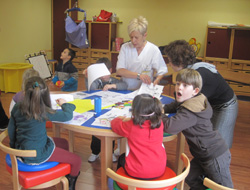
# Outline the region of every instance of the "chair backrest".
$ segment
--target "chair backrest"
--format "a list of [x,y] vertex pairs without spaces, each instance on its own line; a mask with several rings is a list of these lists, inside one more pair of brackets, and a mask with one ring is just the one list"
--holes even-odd
[[185,168],[183,172],[175,177],[169,179],[156,181],[146,180],[141,180],[128,178],[120,175],[115,172],[109,168],[107,168],[106,173],[107,175],[115,181],[128,185],[128,190],[136,190],[136,186],[138,188],[160,188],[169,186],[181,183],[181,187],[180,190],[183,190],[184,188],[184,181],[189,172],[190,168],[190,162],[187,156],[183,153],[182,152],[181,158],[184,164],[184,168]]
[[226,187],[218,184],[206,177],[204,180],[203,184],[207,187],[213,190],[237,190],[235,189]]
[[[69,174],[70,170],[70,165],[68,164],[59,164],[56,166],[47,170],[34,172],[26,172],[18,171],[18,166],[17,157],[36,157],[37,153],[36,154],[36,150],[21,150],[10,148],[10,147],[3,144],[4,139],[8,136],[8,130],[6,130],[0,134],[0,150],[1,150],[9,155],[11,159],[11,168],[7,166],[6,167],[8,171],[12,174],[13,189],[16,190],[21,190],[22,188],[22,183],[18,180],[25,180],[25,182],[24,186],[27,186],[28,189],[33,189],[31,188],[40,189],[50,187],[55,185],[61,182],[64,190],[68,190],[68,181],[65,175]],[[40,178],[41,174],[43,176]],[[46,171],[47,173],[44,172]]]
[[3,140],[8,136],[8,130],[5,130],[5,131],[1,133],[0,138],[0,149],[4,152],[10,155],[11,159],[12,169],[12,173],[13,183],[14,189],[20,189],[20,186],[18,176],[18,168],[17,161],[16,157],[18,156],[23,157],[35,157],[36,155],[36,151],[34,150],[19,150],[11,148],[3,144]]

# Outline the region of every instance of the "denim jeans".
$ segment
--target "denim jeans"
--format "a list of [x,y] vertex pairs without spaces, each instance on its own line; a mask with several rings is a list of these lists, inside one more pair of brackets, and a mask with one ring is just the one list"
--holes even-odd
[[234,94],[234,97],[229,101],[223,104],[217,105],[211,105],[213,109],[213,115],[211,119],[212,125],[213,123],[214,130],[218,130],[222,137],[225,141],[229,148],[233,147],[232,146],[234,130],[235,125],[238,113],[238,103],[237,98]]
[[224,186],[228,187],[233,188],[233,185],[230,170],[231,155],[229,150],[227,150],[227,151],[218,157],[214,159],[207,161],[203,162],[195,158],[191,161],[191,164],[190,171],[185,181],[189,186],[192,190],[204,190],[208,189],[203,185],[204,176],[209,178],[213,181]]

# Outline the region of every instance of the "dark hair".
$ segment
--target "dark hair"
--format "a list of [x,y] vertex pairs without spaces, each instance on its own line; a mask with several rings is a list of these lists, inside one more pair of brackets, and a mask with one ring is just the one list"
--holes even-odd
[[71,61],[75,58],[75,54],[76,54],[74,50],[69,48],[65,48],[69,50],[69,51],[68,55],[71,56],[70,61]]
[[108,69],[112,68],[112,64],[110,60],[108,58],[104,57],[100,58],[95,62],[98,63],[104,63]]
[[195,69],[191,69],[185,68],[187,69],[183,69],[179,71],[176,77],[176,81],[178,82],[182,82],[193,86],[194,90],[196,88],[199,88],[201,91],[202,85],[202,78],[198,71],[194,70]]
[[132,103],[132,109],[133,123],[136,125],[140,125],[141,127],[146,120],[150,120],[151,124],[151,129],[158,128],[160,127],[161,123],[162,105],[160,101],[156,98],[152,97],[151,95],[145,94],[140,94],[142,95],[137,95],[134,99]]
[[25,85],[25,90],[24,88],[25,94],[24,99],[21,103],[20,105],[21,113],[26,116],[27,119],[34,119],[38,120],[47,119],[46,114],[48,113],[46,112],[52,113],[56,112],[55,111],[51,109],[51,105],[50,94],[49,90],[45,82],[41,77],[36,76],[30,78],[26,80]]
[[184,40],[177,40],[168,44],[164,49],[165,54],[166,54],[174,66],[181,66],[184,68],[185,68],[189,65],[191,65],[195,63],[196,61],[196,57],[195,53],[193,49],[189,44],[189,43]]

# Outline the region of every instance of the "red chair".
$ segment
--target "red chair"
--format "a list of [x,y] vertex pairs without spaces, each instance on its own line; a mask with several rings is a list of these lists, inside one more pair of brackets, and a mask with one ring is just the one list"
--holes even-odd
[[6,130],[0,134],[0,149],[4,152],[10,155],[11,161],[11,168],[6,162],[6,168],[8,172],[12,175],[13,187],[14,190],[20,190],[23,188],[22,187],[26,189],[40,189],[49,187],[53,186],[62,182],[63,186],[63,190],[68,190],[69,187],[67,178],[64,176],[70,173],[71,168],[69,164],[66,164],[60,163],[56,166],[46,170],[32,172],[18,171],[17,156],[24,157],[32,157],[36,156],[36,151],[34,150],[19,150],[11,148],[3,144],[3,140],[8,136],[8,130]]
[[140,190],[145,189],[149,190],[152,189],[158,189],[156,190],[163,189],[173,189],[177,183],[181,183],[181,185],[180,190],[184,190],[184,181],[189,172],[190,168],[190,162],[187,156],[183,153],[182,152],[181,158],[184,164],[184,168],[185,168],[182,173],[176,176],[172,170],[168,168],[164,175],[164,176],[154,180],[141,180],[135,179],[127,175],[123,169],[119,169],[117,173],[112,170],[108,168],[107,167],[106,174],[116,182],[120,189],[136,190]]

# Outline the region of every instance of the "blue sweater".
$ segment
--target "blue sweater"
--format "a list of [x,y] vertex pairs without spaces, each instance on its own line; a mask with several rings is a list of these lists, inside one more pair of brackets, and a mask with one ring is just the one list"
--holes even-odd
[[[25,163],[34,163],[39,164],[47,161],[53,152],[55,148],[55,144],[51,138],[47,136],[46,125],[46,120],[39,121],[34,119],[27,120],[25,116],[21,114],[20,108],[20,103],[17,103],[12,110],[10,119],[8,127],[8,132],[10,140],[10,147],[12,148],[24,150],[37,150],[37,157],[22,158]],[[59,121],[64,122],[73,119],[73,112],[76,107],[72,104],[66,103],[62,105],[62,110],[58,110],[53,114],[47,114],[48,119],[51,121]]]

